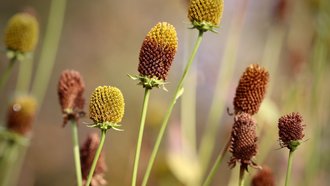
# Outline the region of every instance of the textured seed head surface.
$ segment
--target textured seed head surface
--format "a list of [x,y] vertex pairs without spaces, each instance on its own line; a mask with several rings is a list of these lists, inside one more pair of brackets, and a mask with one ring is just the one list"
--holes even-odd
[[33,122],[34,120],[37,107],[37,103],[35,99],[33,97],[27,96],[18,96],[20,97],[16,97],[10,105],[7,112],[7,128],[12,131],[21,135],[25,136],[31,131]]
[[232,157],[229,163],[230,167],[234,167],[237,161],[241,163],[241,164],[245,164],[249,165],[254,163],[252,163],[252,159],[257,153],[257,147],[256,124],[249,114],[245,113],[241,113],[237,115],[236,115],[234,119],[234,123],[231,136],[231,144],[230,149],[229,149],[232,154]]
[[260,105],[264,98],[266,93],[266,89],[269,81],[269,75],[268,71],[256,64],[253,64],[248,67],[240,78],[238,86],[237,86],[233,104],[234,104],[235,113],[244,112],[253,115],[258,112]]
[[95,89],[90,98],[89,110],[90,114],[90,119],[91,119],[96,123],[101,123],[106,122],[117,123],[121,122],[122,119],[124,114],[124,106],[125,108],[124,98],[121,92],[118,88],[109,86],[100,86]]
[[160,80],[167,80],[168,72],[171,66],[175,56],[177,50],[178,44],[177,34],[175,28],[170,24],[166,22],[159,23],[150,30],[143,42],[142,46],[140,50],[138,72],[139,70],[140,75],[145,76],[152,78],[155,77]]
[[[98,147],[100,142],[99,136],[95,133],[90,133],[87,138],[83,145],[80,149],[80,157],[81,163],[82,177],[84,182],[86,182],[91,167]],[[104,185],[108,182],[104,179],[104,173],[106,172],[107,168],[104,157],[103,151],[100,155],[98,160],[96,166],[92,179],[92,183],[91,185],[95,186]]]
[[19,13],[15,15],[14,15],[9,21],[5,29],[5,38],[4,38],[6,46],[8,49],[21,52],[28,52],[33,51],[37,43],[39,35],[39,26],[38,22],[35,17],[29,14],[25,13]]
[[298,141],[303,139],[304,135],[303,131],[305,126],[306,125],[302,124],[303,120],[302,116],[298,113],[293,112],[293,113],[288,114],[281,117],[278,122],[279,134],[280,145],[283,147],[287,147],[290,148],[290,143],[293,141]]
[[271,169],[267,167],[263,166],[264,167],[260,170],[258,172],[252,179],[251,186],[275,186],[275,180]]
[[220,24],[221,17],[222,17],[224,2],[223,0],[191,0],[190,3],[188,11],[188,17],[191,22],[196,22],[200,23],[205,22],[211,23],[214,27]]

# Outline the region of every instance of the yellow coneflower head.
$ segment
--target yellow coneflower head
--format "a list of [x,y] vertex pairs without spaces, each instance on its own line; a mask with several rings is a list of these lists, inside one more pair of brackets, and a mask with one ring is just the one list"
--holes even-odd
[[232,157],[230,160],[229,164],[232,168],[233,167],[237,164],[235,163],[238,162],[247,170],[248,165],[255,167],[257,166],[252,160],[252,159],[257,153],[257,143],[256,128],[256,124],[255,122],[249,114],[245,113],[240,113],[234,117],[234,124],[232,129],[231,138],[230,152],[232,153]]
[[239,81],[239,83],[236,89],[236,91],[233,104],[234,104],[235,113],[244,112],[253,115],[258,112],[260,105],[264,98],[266,93],[266,89],[269,81],[269,74],[267,70],[263,68],[256,64],[253,64],[246,68],[246,69]]
[[12,131],[16,133],[24,136],[28,135],[32,128],[32,124],[34,120],[37,107],[37,103],[35,99],[33,97],[29,96],[17,96],[11,103],[8,109],[7,114],[7,128]]
[[188,11],[188,17],[192,24],[194,28],[196,28],[201,31],[206,31],[210,30],[212,31],[214,27],[218,27],[219,24],[223,13],[224,1],[222,0],[191,0],[190,3]]
[[253,176],[251,183],[251,186],[275,186],[275,180],[271,169],[268,167],[262,166],[264,167],[260,170],[259,170],[257,174]]
[[[97,149],[99,145],[100,141],[98,134],[94,133],[92,133],[88,135],[88,136],[82,147],[80,149],[80,153],[81,167],[83,182],[86,182],[87,178],[93,162]],[[104,179],[104,173],[106,172],[107,168],[105,161],[104,155],[103,151],[100,155],[96,165],[96,167],[92,178],[91,185],[96,186],[104,185],[108,182]]]
[[72,70],[67,70],[63,71],[60,77],[58,84],[58,91],[59,101],[61,106],[62,112],[64,115],[64,125],[66,124],[68,119],[72,119],[77,120],[82,115],[85,101],[83,94],[85,87],[85,85],[82,77],[79,72]]
[[305,126],[302,122],[303,122],[303,120],[302,116],[298,113],[293,112],[293,113],[288,114],[281,117],[278,122],[279,134],[279,139],[281,147],[286,147],[292,151],[296,150],[296,149],[300,144],[300,140],[302,140],[304,136],[304,135],[303,131]]
[[140,50],[138,70],[141,76],[149,78],[155,78],[158,80],[167,80],[168,72],[171,66],[175,56],[177,50],[178,44],[177,34],[174,26],[166,22],[160,22],[151,29],[145,38],[143,42],[142,46]]
[[100,86],[95,89],[90,98],[89,109],[90,119],[91,119],[96,123],[103,123],[108,122],[114,124],[120,123],[122,119],[124,114],[124,106],[125,108],[124,98],[121,92],[118,88],[109,86]]
[[24,53],[26,52],[30,52],[34,50],[38,41],[39,33],[39,25],[37,19],[33,16],[27,13],[19,13],[10,18],[10,19],[6,27],[5,32],[5,38],[4,38],[7,49]]

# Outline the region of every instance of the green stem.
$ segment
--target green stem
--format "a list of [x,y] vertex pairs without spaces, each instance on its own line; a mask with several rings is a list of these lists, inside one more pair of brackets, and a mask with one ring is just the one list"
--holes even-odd
[[141,151],[142,142],[144,129],[146,116],[148,105],[149,98],[151,89],[147,88],[145,88],[145,90],[143,104],[141,115],[140,126],[138,140],[136,150],[134,165],[132,180],[132,181],[131,185],[134,186],[136,185],[138,168],[140,155]]
[[28,93],[31,80],[33,68],[33,55],[32,53],[30,58],[30,56],[26,56],[24,60],[19,63],[19,70],[17,80],[16,88],[16,92],[24,93]]
[[289,186],[289,182],[291,175],[292,166],[293,152],[295,151],[290,150],[289,155],[287,169],[285,184],[285,186]]
[[243,165],[240,166],[239,182],[239,186],[244,186],[244,184],[245,178],[244,180],[245,169]]
[[228,140],[227,140],[226,144],[223,148],[221,152],[218,156],[213,166],[204,183],[203,186],[209,186],[211,183],[219,168],[226,153],[227,152],[230,145],[231,139],[231,135],[230,135]]
[[65,11],[66,7],[66,0],[51,0],[50,11],[47,23],[45,38],[44,38],[38,66],[32,87],[32,94],[37,98],[39,103],[42,103],[49,81],[54,64],[59,43],[64,20]]
[[15,57],[11,59],[7,67],[3,73],[0,78],[0,90],[1,92],[4,87],[6,83],[7,82],[10,75],[12,71],[14,65],[16,61],[16,58]]
[[8,144],[5,152],[3,156],[1,157],[0,162],[0,184],[1,186],[10,185],[12,184],[12,177],[15,176],[14,169],[15,171],[16,162],[18,158],[19,148],[18,149],[18,144],[12,141],[7,141]]
[[106,131],[105,129],[101,129],[101,138],[100,143],[95,154],[95,155],[90,171],[86,182],[86,186],[90,186],[93,175],[100,155],[105,141]]
[[73,118],[70,122],[71,122],[72,132],[73,149],[75,165],[76,173],[77,184],[78,186],[82,186],[82,176],[80,160],[79,142],[78,137],[77,123],[76,122]]
[[165,132],[166,126],[167,128],[168,121],[170,117],[175,104],[177,100],[183,92],[183,82],[193,62],[197,52],[202,40],[203,33],[204,32],[200,31],[196,42],[192,53],[186,66],[182,76],[177,86],[175,94],[168,109],[165,117],[161,126],[161,128],[158,134],[157,139],[150,158],[148,164],[146,172],[143,179],[142,186],[146,186],[154,162],[161,142]]

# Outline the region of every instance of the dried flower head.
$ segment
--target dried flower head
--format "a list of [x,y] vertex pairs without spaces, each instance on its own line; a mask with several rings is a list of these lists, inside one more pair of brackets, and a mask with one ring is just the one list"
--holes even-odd
[[252,179],[251,185],[254,186],[275,186],[275,180],[271,169],[263,166],[264,167],[260,170],[258,172]]
[[64,121],[63,125],[65,125],[69,119],[72,119],[77,120],[83,115],[84,115],[83,109],[85,101],[83,94],[85,87],[85,85],[82,77],[79,72],[72,70],[67,70],[63,71],[60,77],[58,84],[58,92],[59,100],[61,107],[63,115]]
[[268,83],[269,79],[269,75],[268,71],[256,64],[253,64],[248,67],[240,78],[238,86],[237,86],[233,104],[234,104],[235,113],[244,112],[253,115],[258,112],[260,106],[265,96],[266,90]]
[[114,124],[121,122],[122,119],[124,114],[124,108],[125,104],[124,102],[124,98],[121,92],[118,88],[109,86],[100,86],[95,89],[90,98],[89,110],[90,114],[90,119],[91,119],[96,123],[101,123],[108,122]]
[[242,166],[244,166],[246,170],[248,165],[255,167],[256,165],[252,160],[252,159],[257,153],[257,149],[256,124],[255,122],[249,114],[245,113],[240,113],[234,117],[234,123],[231,135],[231,139],[230,152],[232,153],[232,157],[230,160],[229,165],[233,168],[236,164],[236,162],[240,162]]
[[33,97],[27,96],[19,96],[14,99],[10,105],[8,109],[7,116],[7,128],[12,131],[18,134],[25,136],[27,136],[32,129],[32,125],[34,120],[37,107],[37,103],[35,99]]
[[149,78],[154,78],[157,80],[161,80],[165,81],[167,79],[168,73],[174,59],[177,49],[178,45],[178,41],[176,31],[174,27],[170,24],[166,22],[161,22],[152,28],[147,35],[144,40],[142,46],[140,50],[138,70],[141,76]]
[[279,134],[279,139],[281,147],[286,147],[293,151],[299,146],[300,142],[299,142],[304,136],[303,130],[305,126],[306,125],[302,124],[303,120],[302,116],[298,113],[293,112],[293,113],[288,114],[281,117],[278,122]]
[[201,31],[204,31],[213,30],[214,27],[217,27],[220,23],[223,11],[224,1],[222,0],[191,0],[190,3],[188,11],[188,17],[191,22],[192,23],[194,28],[196,28]]
[[[94,157],[100,142],[99,136],[95,133],[91,133],[86,140],[80,150],[80,158],[81,162],[82,176],[84,184],[87,180],[88,175],[91,168]],[[104,185],[108,182],[104,179],[104,173],[106,172],[107,168],[104,157],[104,153],[101,153],[97,162],[95,170],[92,178],[91,185],[93,186],[97,186]]]
[[29,52],[33,51],[37,43],[39,35],[39,26],[38,22],[35,17],[27,13],[18,13],[11,18],[8,23],[5,30],[5,41],[6,47],[10,50],[16,51],[24,53],[25,52]]

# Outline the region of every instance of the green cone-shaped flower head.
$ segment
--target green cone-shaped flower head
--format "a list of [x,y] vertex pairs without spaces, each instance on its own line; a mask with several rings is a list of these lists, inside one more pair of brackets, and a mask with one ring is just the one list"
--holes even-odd
[[124,114],[124,108],[125,104],[124,102],[124,98],[121,92],[118,88],[109,86],[100,86],[95,89],[90,98],[89,111],[90,115],[90,119],[91,119],[96,123],[103,123],[107,122],[115,124],[121,122],[122,119]]
[[155,78],[158,80],[166,80],[167,78],[168,72],[171,66],[175,56],[177,50],[178,44],[177,34],[174,26],[166,22],[161,22],[152,28],[147,35],[144,40],[140,52],[139,59],[139,63],[138,70],[141,76],[151,78]]
[[18,13],[11,18],[8,23],[5,30],[5,38],[4,38],[7,49],[24,53],[25,52],[30,52],[34,50],[38,40],[39,34],[39,25],[37,19],[33,16],[27,13]]
[[193,27],[199,29],[200,31],[204,31],[213,30],[214,27],[218,27],[218,24],[219,26],[223,11],[224,1],[222,0],[191,0],[190,3],[188,11],[188,17],[191,22],[193,25]]

